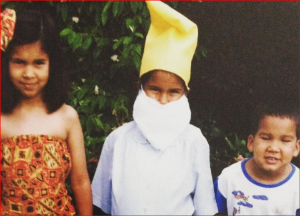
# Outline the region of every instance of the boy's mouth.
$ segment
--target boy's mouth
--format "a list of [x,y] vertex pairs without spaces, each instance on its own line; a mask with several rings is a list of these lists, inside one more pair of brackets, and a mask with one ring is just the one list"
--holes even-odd
[[278,159],[274,157],[265,157],[266,161],[271,164],[277,163],[276,162],[280,159]]

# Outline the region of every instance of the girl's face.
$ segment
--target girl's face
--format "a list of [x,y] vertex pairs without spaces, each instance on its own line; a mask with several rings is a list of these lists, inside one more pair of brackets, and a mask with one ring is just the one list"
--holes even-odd
[[147,96],[156,100],[161,104],[166,104],[173,101],[180,99],[185,92],[185,89],[182,80],[176,75],[172,73],[160,70],[156,70],[158,71],[154,71],[152,75],[143,87],[144,90]]
[[14,47],[9,64],[9,71],[10,77],[12,82],[15,86],[21,93],[24,97],[28,98],[41,97],[44,88],[48,81],[49,75],[49,58],[47,53],[42,50],[40,41],[31,44],[28,44]]

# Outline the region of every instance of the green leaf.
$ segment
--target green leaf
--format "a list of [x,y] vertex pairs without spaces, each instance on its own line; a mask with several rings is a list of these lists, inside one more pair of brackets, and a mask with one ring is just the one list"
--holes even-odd
[[72,106],[77,106],[77,102],[78,102],[77,98],[73,98],[72,102]]
[[109,8],[112,3],[112,1],[108,1],[105,5],[103,11],[103,12],[107,12]]
[[134,35],[143,39],[144,38],[143,34],[136,32]]
[[105,5],[101,15],[102,20],[102,24],[105,25],[107,21],[108,15],[108,10],[109,8],[112,3],[112,1],[108,1]]
[[73,49],[75,50],[79,48],[82,44],[83,37],[82,34],[76,34],[76,37],[74,41],[73,42]]
[[140,55],[141,55],[142,49],[140,44],[135,44],[133,47],[134,51]]
[[61,5],[61,9],[62,17],[63,21],[66,21],[68,16],[68,5],[67,4],[63,4]]
[[86,122],[85,121],[86,125],[85,123],[86,127],[87,133],[90,134],[94,125],[93,123],[93,119],[90,117],[89,116]]
[[64,28],[66,29],[63,29],[60,33],[61,36],[65,36],[69,34],[71,34],[69,33],[73,31],[72,30],[68,28]]
[[235,149],[234,146],[230,140],[226,137],[225,136],[225,140],[228,145],[229,145],[230,149],[233,149],[231,150]]
[[89,89],[82,89],[82,90],[78,92],[77,96],[78,100],[80,100],[84,97],[88,90]]
[[136,13],[136,12],[138,8],[138,6],[137,1],[130,1],[130,5],[133,12]]
[[99,105],[98,106],[100,110],[105,106],[106,102],[106,97],[104,96],[100,96],[99,95],[98,100]]
[[121,39],[119,39],[113,46],[113,50],[115,50],[120,46],[118,45],[122,44],[123,40]]
[[69,35],[68,33],[68,42],[70,45],[75,41],[76,37],[76,33],[72,31],[71,31]]
[[141,63],[141,59],[138,55],[134,55],[133,58],[134,63],[137,70],[139,71],[140,69]]
[[101,129],[104,129],[103,123],[101,122],[99,118],[94,118],[94,122],[95,121],[97,127]]
[[113,17],[116,17],[117,16],[119,12],[120,4],[122,2],[117,1],[113,1]]
[[97,26],[100,26],[102,18],[102,13],[98,12],[97,12],[95,17],[95,21]]
[[133,38],[132,40],[132,37],[125,37],[123,41],[124,46],[126,44],[130,44],[128,43],[132,42]]
[[126,22],[126,26],[129,30],[131,25],[132,25],[133,21],[133,20],[129,18],[127,20],[126,18],[125,24]]
[[107,20],[108,16],[107,12],[103,12],[101,15],[102,22],[103,26],[105,25]]
[[83,42],[82,47],[83,50],[85,50],[89,49],[90,45],[91,47],[92,42],[92,38],[90,37],[86,37]]
[[95,40],[97,47],[102,47],[108,45],[110,43],[110,39],[106,38],[96,37]]

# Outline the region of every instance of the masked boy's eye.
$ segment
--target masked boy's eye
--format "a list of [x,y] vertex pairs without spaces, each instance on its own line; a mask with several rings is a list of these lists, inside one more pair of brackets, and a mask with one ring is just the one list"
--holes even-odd
[[176,94],[180,93],[180,90],[173,90],[169,91],[172,93],[176,93]]
[[149,90],[154,91],[158,91],[156,92],[160,91],[160,89],[155,87],[150,87]]

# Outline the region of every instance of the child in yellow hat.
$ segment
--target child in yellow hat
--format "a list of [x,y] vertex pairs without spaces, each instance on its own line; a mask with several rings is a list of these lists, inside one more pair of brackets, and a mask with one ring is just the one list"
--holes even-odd
[[214,196],[213,184],[210,166],[209,153],[209,145],[199,129],[190,124],[191,112],[186,95],[188,91],[188,83],[190,79],[191,63],[197,44],[198,30],[195,24],[179,13],[160,1],[146,1],[151,15],[151,24],[146,40],[140,74],[141,88],[134,104],[133,115],[134,121],[123,125],[111,133],[106,139],[92,184],[93,198],[93,204],[108,214],[117,215],[213,215],[217,213],[217,208]]

